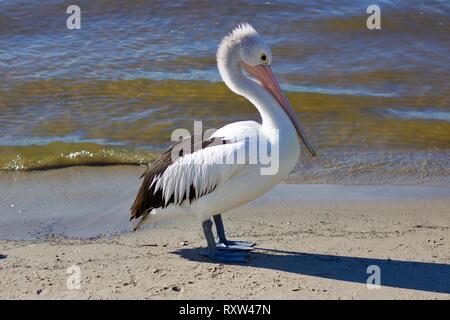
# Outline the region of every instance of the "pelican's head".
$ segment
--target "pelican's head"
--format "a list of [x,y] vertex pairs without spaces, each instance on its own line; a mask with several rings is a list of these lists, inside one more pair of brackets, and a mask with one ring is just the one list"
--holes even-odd
[[261,87],[268,92],[285,112],[291,121],[301,139],[313,156],[317,154],[307,139],[301,124],[288,100],[282,91],[271,69],[272,55],[270,48],[265,43],[257,31],[249,23],[244,23],[235,28],[229,35],[225,36],[219,46],[217,53],[217,62],[219,71],[226,85],[234,92],[240,95],[246,96],[247,90],[255,85]]

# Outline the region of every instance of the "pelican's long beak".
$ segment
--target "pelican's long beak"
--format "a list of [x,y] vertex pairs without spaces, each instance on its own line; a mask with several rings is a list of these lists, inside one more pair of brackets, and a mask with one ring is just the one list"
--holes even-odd
[[288,100],[282,91],[269,65],[265,65],[261,64],[255,66],[251,66],[244,63],[243,64],[246,72],[257,79],[272,95],[275,98],[286,113],[294,126],[299,136],[314,158],[316,156],[316,152],[307,139],[303,129],[300,122]]

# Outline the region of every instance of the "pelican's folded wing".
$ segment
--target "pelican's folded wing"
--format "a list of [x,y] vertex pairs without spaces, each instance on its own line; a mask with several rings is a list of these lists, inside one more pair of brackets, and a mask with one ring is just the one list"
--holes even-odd
[[155,208],[164,208],[170,204],[179,205],[186,201],[190,203],[204,195],[209,193],[229,179],[244,167],[246,163],[236,164],[236,156],[245,147],[245,143],[239,142],[231,142],[221,137],[215,137],[201,142],[201,147],[196,150],[197,144],[193,143],[192,138],[178,143],[163,154],[160,159],[147,168],[143,176],[143,181],[131,210],[131,219],[145,215]]

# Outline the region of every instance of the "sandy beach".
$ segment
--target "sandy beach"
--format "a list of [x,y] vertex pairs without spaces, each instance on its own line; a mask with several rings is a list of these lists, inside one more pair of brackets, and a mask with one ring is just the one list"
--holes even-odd
[[[141,231],[129,232],[128,210],[137,186],[136,180],[142,169],[134,167],[74,168],[27,173],[4,173],[0,178],[0,298],[43,299],[289,299],[417,299],[450,299],[450,188],[443,186],[397,186],[393,185],[357,186],[281,184],[261,198],[225,216],[224,221],[230,238],[256,241],[256,247],[244,264],[216,264],[201,255],[205,245],[200,225],[194,217],[175,217],[159,219]],[[366,284],[368,276],[367,266],[379,266],[381,274],[381,289],[369,289]],[[67,289],[68,269],[74,265],[80,268],[80,289]]]
[[[59,0],[27,1],[0,0],[0,139],[0,299],[450,299],[450,202],[449,5],[443,1],[382,1],[378,4],[364,1],[115,1],[81,1],[75,5]],[[287,179],[257,200],[222,215],[228,239],[256,242],[243,263],[215,263],[204,255],[207,246],[200,221],[194,216],[151,216],[150,223],[134,233],[129,211],[135,199],[134,218],[182,198],[204,197],[190,208],[207,216],[254,198],[288,175]],[[178,161],[164,152],[180,138],[193,134],[195,151],[200,144],[206,149]],[[275,177],[260,177],[252,163],[279,169]],[[163,157],[148,173],[143,189],[136,197],[144,167]],[[208,223],[203,224],[212,257],[215,250]],[[197,143],[200,132],[206,136],[219,127],[214,139]]]

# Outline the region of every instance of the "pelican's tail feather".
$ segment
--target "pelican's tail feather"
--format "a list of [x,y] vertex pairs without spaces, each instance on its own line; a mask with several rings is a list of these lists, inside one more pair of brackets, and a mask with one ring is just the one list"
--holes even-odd
[[149,222],[148,220],[148,216],[152,213],[149,211],[144,212],[146,213],[141,214],[140,219],[137,223],[133,228],[132,231],[135,231],[141,228],[142,226],[143,225]]

